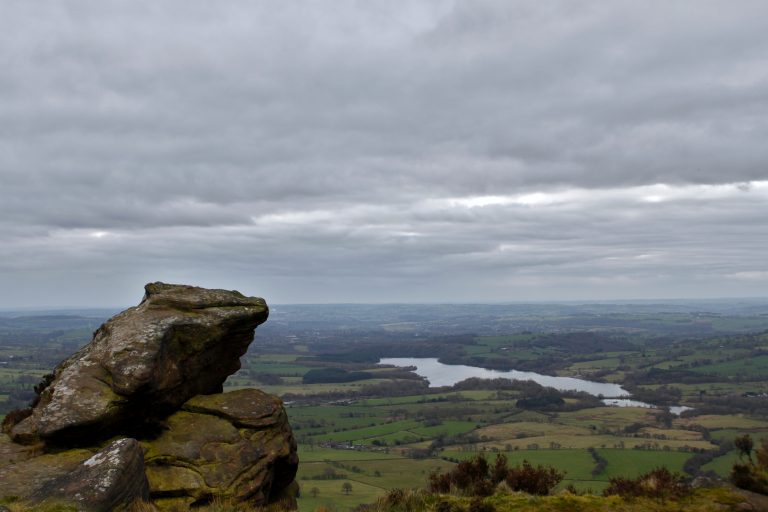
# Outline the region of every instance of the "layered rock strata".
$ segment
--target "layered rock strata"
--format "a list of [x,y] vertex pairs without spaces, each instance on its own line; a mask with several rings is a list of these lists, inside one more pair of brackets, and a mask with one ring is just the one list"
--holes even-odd
[[154,500],[162,509],[174,506],[207,503],[217,496],[225,496],[238,501],[261,505],[274,501],[282,490],[293,481],[298,462],[295,443],[281,401],[277,398],[254,389],[246,389],[222,394],[197,396],[183,405],[181,410],[167,418],[167,429],[158,438],[143,443],[146,450],[147,475]]

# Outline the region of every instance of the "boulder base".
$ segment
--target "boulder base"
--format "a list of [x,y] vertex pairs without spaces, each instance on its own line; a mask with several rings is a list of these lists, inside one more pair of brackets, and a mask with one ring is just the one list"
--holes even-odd
[[145,441],[147,473],[152,499],[161,510],[173,510],[182,502],[187,505],[206,503],[217,497],[259,505],[263,505],[284,497],[286,488],[293,482],[298,464],[296,445],[281,400],[254,389],[245,389],[228,393],[195,397],[182,406],[182,410],[167,418],[167,429],[155,440]]

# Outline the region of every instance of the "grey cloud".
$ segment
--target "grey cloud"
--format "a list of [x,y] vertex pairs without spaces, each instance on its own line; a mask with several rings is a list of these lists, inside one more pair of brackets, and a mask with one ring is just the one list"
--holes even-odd
[[[764,28],[768,7],[764,2],[511,2],[502,0],[405,2],[257,2],[5,2],[0,32],[0,281],[47,289],[44,282],[67,283],[68,274],[95,290],[104,279],[117,291],[133,278],[265,282],[287,301],[376,299],[366,289],[388,294],[382,300],[441,298],[446,292],[463,291],[469,299],[505,299],[514,283],[541,297],[576,294],[590,283],[592,296],[629,293],[651,296],[666,279],[684,295],[706,293],[701,276],[720,276],[709,292],[757,294],[762,286],[766,199],[762,192],[712,199],[680,198],[654,205],[629,201],[621,189],[662,183],[673,185],[743,183],[768,180],[768,42]],[[553,192],[578,189],[586,198],[560,206],[435,207],[440,201],[471,196]],[[756,276],[755,281],[728,279],[736,275]]]

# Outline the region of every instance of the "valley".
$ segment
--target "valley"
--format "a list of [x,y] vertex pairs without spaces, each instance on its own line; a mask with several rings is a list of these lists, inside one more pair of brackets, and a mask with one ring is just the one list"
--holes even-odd
[[[766,304],[694,303],[663,304],[533,305],[359,305],[274,306],[268,322],[259,328],[239,371],[227,380],[224,391],[254,386],[283,397],[299,448],[300,510],[312,511],[321,506],[340,511],[373,501],[392,488],[424,487],[431,471],[447,471],[459,461],[484,453],[490,459],[503,453],[512,465],[523,461],[552,466],[566,473],[558,487],[599,494],[614,476],[633,477],[660,466],[689,475],[727,478],[737,453],[732,440],[747,433],[757,442],[768,435],[768,318]],[[38,379],[90,338],[90,333],[108,314],[82,311],[59,316],[6,314],[0,317],[0,414],[29,401]],[[624,389],[631,398],[657,407],[606,407],[601,393],[549,388],[527,380],[483,379],[454,375],[450,383],[428,382],[410,366],[378,364],[382,358],[436,359],[443,364],[593,381],[603,389]],[[444,372],[457,374],[456,367],[445,366]],[[676,415],[673,406],[688,408]]]

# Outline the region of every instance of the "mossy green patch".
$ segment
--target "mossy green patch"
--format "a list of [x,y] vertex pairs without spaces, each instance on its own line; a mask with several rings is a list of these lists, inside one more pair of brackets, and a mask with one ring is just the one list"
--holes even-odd
[[193,460],[200,459],[203,446],[211,442],[226,443],[236,443],[240,438],[239,431],[226,420],[213,416],[180,411],[167,419],[168,427],[156,440],[142,442],[145,449],[145,458],[148,462],[159,456],[173,456],[180,459]]
[[183,467],[171,465],[151,465],[146,468],[147,477],[150,483],[150,489],[152,494],[156,496],[164,496],[176,495],[180,492],[187,492],[191,489],[200,489],[200,496],[206,488],[205,483],[201,475],[196,471],[189,467]]

